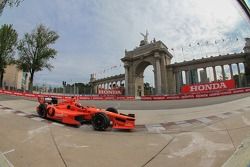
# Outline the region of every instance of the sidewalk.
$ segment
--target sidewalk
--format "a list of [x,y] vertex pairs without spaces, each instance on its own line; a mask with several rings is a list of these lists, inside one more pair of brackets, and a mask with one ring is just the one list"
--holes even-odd
[[231,157],[226,161],[222,167],[250,167],[250,136],[244,140],[243,141],[238,147],[237,149]]

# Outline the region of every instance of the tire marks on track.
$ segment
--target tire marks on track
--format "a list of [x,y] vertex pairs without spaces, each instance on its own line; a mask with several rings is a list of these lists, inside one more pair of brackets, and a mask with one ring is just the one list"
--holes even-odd
[[[207,126],[212,124],[223,119],[227,118],[233,114],[238,114],[241,112],[237,111],[235,112],[225,112],[221,114],[215,115],[193,119],[178,121],[169,122],[152,124],[146,124],[136,125],[134,131],[137,132],[160,133],[167,133],[172,132],[185,131],[185,129],[191,129],[195,127]],[[57,122],[47,119],[44,119],[35,114],[28,113],[0,105],[0,111],[10,112],[16,115],[27,118],[37,121],[49,124],[56,126],[65,127],[63,126],[72,127],[67,125]],[[81,126],[80,129],[92,128],[92,126]],[[113,131],[118,131],[116,130],[110,130]],[[243,111],[244,110],[240,111],[243,112]]]

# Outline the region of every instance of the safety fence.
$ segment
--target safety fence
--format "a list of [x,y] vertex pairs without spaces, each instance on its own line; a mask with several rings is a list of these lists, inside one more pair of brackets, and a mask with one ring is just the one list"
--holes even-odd
[[[54,94],[38,94],[34,93],[20,92],[5,90],[1,90],[0,88],[0,94],[4,94],[16,96],[20,96],[32,98],[45,97],[55,97],[59,99],[64,99],[73,98],[71,97],[75,95],[69,96]],[[133,96],[86,96],[76,95],[77,99],[82,100],[135,100],[135,97]]]
[[213,97],[229,95],[243,93],[248,93],[250,92],[250,88],[238,88],[236,89],[230,89],[222,91],[214,92],[199,93],[195,94],[179,94],[173,95],[155,96],[145,96],[141,97],[141,100],[174,100],[189,99],[204,98]]
[[[204,98],[222,96],[236,94],[244,93],[248,93],[250,92],[250,88],[239,88],[235,89],[230,89],[218,92],[210,92],[195,94],[180,94],[172,95],[152,96],[144,96],[140,97],[140,100],[144,101],[161,100],[174,100],[189,99]],[[55,94],[38,94],[34,93],[20,92],[5,90],[0,90],[0,94],[4,94],[16,96],[20,96],[32,98],[45,97],[55,97],[59,99],[67,99],[73,97],[71,96],[67,96]],[[77,95],[79,96],[75,96],[80,100],[134,100],[137,99],[133,96],[85,96]]]

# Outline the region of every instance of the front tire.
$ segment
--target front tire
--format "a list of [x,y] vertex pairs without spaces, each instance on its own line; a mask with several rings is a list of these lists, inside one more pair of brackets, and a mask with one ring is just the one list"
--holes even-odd
[[93,116],[92,121],[92,125],[95,130],[101,131],[105,131],[110,125],[110,120],[108,116],[104,113],[97,113]]
[[38,111],[37,112],[40,117],[45,118],[47,117],[47,105],[45,104],[40,104],[38,107]]

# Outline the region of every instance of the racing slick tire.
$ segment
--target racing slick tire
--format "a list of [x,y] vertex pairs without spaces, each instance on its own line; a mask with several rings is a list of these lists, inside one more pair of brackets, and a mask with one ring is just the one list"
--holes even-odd
[[101,131],[105,131],[110,125],[110,120],[108,116],[104,113],[99,112],[101,113],[96,113],[92,118],[92,125],[94,129],[94,130]]
[[117,109],[112,107],[109,107],[105,110],[113,113],[118,113],[118,110]]
[[37,112],[40,117],[45,118],[47,117],[47,105],[45,104],[40,104],[38,107],[38,111]]

